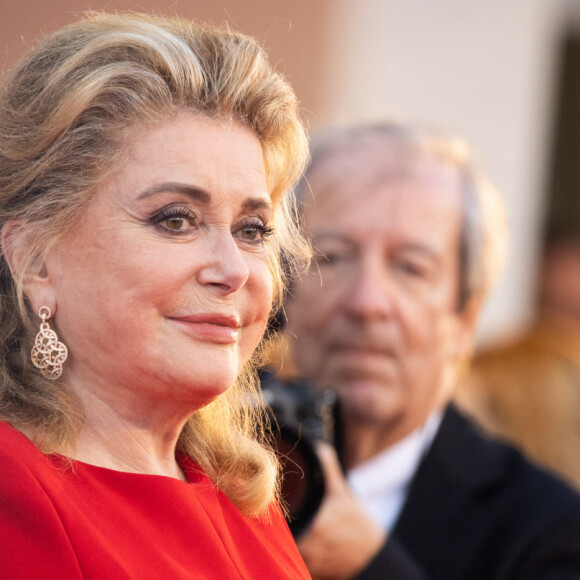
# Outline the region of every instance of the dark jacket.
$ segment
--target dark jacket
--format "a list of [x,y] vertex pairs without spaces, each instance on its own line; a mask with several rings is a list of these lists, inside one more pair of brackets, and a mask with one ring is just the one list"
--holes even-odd
[[419,466],[400,516],[383,549],[356,580],[557,580],[580,580],[580,497],[575,491],[530,463],[517,450],[486,438],[451,404],[429,451]]

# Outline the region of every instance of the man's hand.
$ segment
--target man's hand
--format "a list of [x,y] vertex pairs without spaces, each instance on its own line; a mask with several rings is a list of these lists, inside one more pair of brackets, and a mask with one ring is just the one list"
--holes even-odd
[[318,453],[324,469],[326,485],[326,494],[322,504],[309,530],[298,539],[298,547],[314,580],[344,580],[352,578],[366,566],[379,550],[386,540],[386,534],[366,513],[353,495],[341,470],[335,450],[327,444],[319,444]]

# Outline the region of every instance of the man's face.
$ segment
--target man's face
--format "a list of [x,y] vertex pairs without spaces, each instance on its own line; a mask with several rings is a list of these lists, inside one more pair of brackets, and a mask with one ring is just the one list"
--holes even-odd
[[455,169],[439,162],[425,160],[408,170],[386,171],[380,158],[390,153],[375,149],[350,150],[325,160],[310,174],[309,183],[316,201],[308,200],[305,215],[306,234],[312,237],[317,258],[309,274],[293,291],[287,307],[289,335],[299,372],[320,387],[332,387],[339,393],[348,423],[389,429],[387,437],[392,443],[418,427],[433,409],[442,406],[448,399],[455,363],[468,346],[471,330],[467,317],[457,311],[459,252],[462,207],[459,177]]

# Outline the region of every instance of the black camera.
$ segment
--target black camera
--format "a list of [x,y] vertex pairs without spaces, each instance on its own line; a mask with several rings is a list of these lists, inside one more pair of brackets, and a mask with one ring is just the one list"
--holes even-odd
[[270,410],[270,432],[274,446],[278,453],[283,471],[282,496],[288,510],[287,520],[292,534],[296,538],[306,530],[322,502],[325,492],[324,473],[315,449],[316,441],[324,441],[334,446],[342,458],[342,434],[339,404],[336,394],[330,389],[319,392],[308,381],[296,381],[282,382],[272,373],[265,371],[260,376],[263,397]]

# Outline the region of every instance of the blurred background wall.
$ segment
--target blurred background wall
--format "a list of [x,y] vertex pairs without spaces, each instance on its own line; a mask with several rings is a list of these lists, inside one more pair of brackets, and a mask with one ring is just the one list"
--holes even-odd
[[[313,131],[322,124],[396,117],[449,128],[462,134],[474,147],[482,164],[506,200],[511,236],[511,248],[506,271],[485,312],[480,331],[480,344],[517,332],[527,324],[534,310],[535,278],[545,225],[549,216],[555,162],[561,155],[563,130],[574,125],[562,112],[563,87],[569,85],[576,69],[569,53],[580,21],[580,0],[489,0],[473,2],[462,0],[138,0],[0,0],[0,67],[4,72],[43,35],[75,19],[86,9],[113,11],[132,10],[182,15],[230,25],[262,40],[277,68],[289,77],[301,101],[304,116]],[[572,154],[567,174],[577,165]]]

